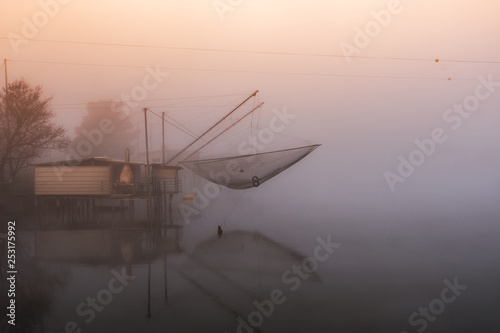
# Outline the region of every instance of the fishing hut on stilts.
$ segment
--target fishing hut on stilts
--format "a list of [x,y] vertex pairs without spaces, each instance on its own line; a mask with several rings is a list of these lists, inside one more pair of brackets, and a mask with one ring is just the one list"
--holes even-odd
[[116,160],[103,157],[92,157],[83,159],[41,163],[34,165],[34,190],[37,213],[40,226],[75,226],[85,224],[106,224],[110,220],[102,215],[111,213],[111,223],[115,221],[118,216],[121,221],[131,222],[142,217],[136,217],[134,202],[138,200],[146,200],[146,220],[169,220],[169,224],[173,224],[172,217],[172,206],[173,196],[181,191],[179,176],[180,167],[153,164],[149,166],[152,170],[150,178],[147,174],[146,163],[130,161],[127,149],[124,161]]

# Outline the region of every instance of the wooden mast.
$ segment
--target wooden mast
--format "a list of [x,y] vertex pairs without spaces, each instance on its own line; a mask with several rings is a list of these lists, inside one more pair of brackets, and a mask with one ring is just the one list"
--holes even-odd
[[221,119],[202,134],[196,139],[178,153],[173,157],[166,162],[167,165],[169,163],[176,158],[190,147],[213,129],[233,113],[244,104],[251,98],[255,96],[260,91],[256,90],[253,94],[248,97],[242,102],[227,114]]

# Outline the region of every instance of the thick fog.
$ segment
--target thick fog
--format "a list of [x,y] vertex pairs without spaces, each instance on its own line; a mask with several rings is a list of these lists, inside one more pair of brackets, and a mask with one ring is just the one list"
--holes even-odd
[[[497,213],[495,202],[498,158],[495,153],[498,93],[495,32],[500,26],[494,18],[495,7],[491,1],[473,4],[450,2],[401,2],[390,12],[392,2],[325,2],[243,2],[234,7],[218,7],[208,1],[194,4],[174,0],[162,4],[130,2],[124,4],[68,3],[53,9],[52,18],[33,27],[29,24],[41,9],[39,3],[4,4],[2,53],[7,60],[9,81],[24,77],[32,85],[42,85],[46,94],[53,97],[52,106],[59,122],[73,135],[87,113],[87,103],[131,98],[132,91],[141,99],[129,108],[130,123],[143,130],[142,108],[156,106],[153,110],[183,120],[182,113],[203,114],[214,105],[228,105],[209,117],[187,124],[197,134],[258,88],[264,116],[276,108],[297,116],[284,133],[324,145],[285,176],[295,180],[289,186],[302,188],[302,197],[330,201],[349,211],[374,209],[378,212],[414,210],[444,212],[475,209],[481,215]],[[416,147],[415,140],[430,139],[435,128],[442,128],[446,137],[408,178],[386,180],[385,171],[398,176],[399,155],[407,160]],[[482,88],[488,95],[470,115],[455,129],[457,113],[445,115],[455,104],[464,104],[481,83],[479,77],[492,81],[491,87]],[[240,98],[208,99],[204,110],[202,102],[191,103],[174,98],[227,95],[241,94]],[[167,125],[167,132],[183,139],[167,137],[167,147],[182,148],[185,134]],[[152,131],[156,136],[152,142],[153,148],[160,149],[160,120],[150,114]],[[389,13],[384,25],[378,24],[373,13]],[[358,30],[372,27],[373,31],[363,39]],[[146,92],[132,89],[145,83],[151,86]],[[145,151],[143,133],[135,145]],[[117,142],[116,149],[123,151],[123,142]],[[155,77],[145,79],[151,72],[157,72]]]

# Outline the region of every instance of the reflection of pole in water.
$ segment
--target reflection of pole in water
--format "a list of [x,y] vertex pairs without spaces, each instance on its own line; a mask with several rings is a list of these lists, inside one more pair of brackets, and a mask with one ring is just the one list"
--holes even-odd
[[121,244],[121,250],[124,261],[125,261],[127,274],[128,276],[132,276],[132,261],[134,254],[133,243],[130,241],[126,241]]
[[169,303],[168,302],[167,282],[167,252],[166,247],[165,245],[164,260],[164,294],[165,304]]
[[151,261],[149,261],[148,264],[148,294],[147,313],[147,317],[150,318],[151,316]]
[[169,193],[168,210],[168,220],[170,225],[173,225],[172,210],[173,194]]
[[175,272],[189,282],[205,295],[213,302],[216,304],[222,309],[229,313],[236,318],[240,317],[244,318],[244,315],[230,305],[222,301],[219,297],[214,294],[195,279],[188,275],[187,273],[173,265]]
[[453,306],[451,309],[451,331],[454,331],[454,315]]

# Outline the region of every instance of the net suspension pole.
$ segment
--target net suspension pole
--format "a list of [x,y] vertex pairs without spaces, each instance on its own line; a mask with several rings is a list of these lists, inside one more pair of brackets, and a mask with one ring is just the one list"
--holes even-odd
[[165,116],[165,112],[162,112],[162,163],[165,164],[165,136],[164,127],[165,119],[164,121]]
[[148,135],[147,118],[147,108],[145,108],[143,109],[144,113],[145,131],[145,136],[146,154],[146,162],[147,168],[149,165],[149,157],[148,140]]
[[4,59],[4,63],[5,77],[5,85],[6,93],[9,91],[7,91],[8,89],[8,85],[7,70],[7,59]]
[[183,149],[173,157],[166,162],[167,165],[169,163],[176,158],[182,153],[192,146],[195,143],[208,133],[227,118],[228,117],[238,109],[250,99],[255,96],[256,96],[259,91],[260,90],[256,90],[253,94],[248,97],[232,110],[221,119],[212,126],[186,147]]
[[260,108],[264,103],[265,102],[261,102],[260,104],[255,107],[250,111],[222,132],[207,142],[202,146],[198,149],[185,158],[186,159],[187,159],[206,146],[212,142],[216,139],[221,135],[227,131],[245,118],[249,115],[253,113],[256,109]]
[[148,136],[147,117],[147,108],[144,108],[143,111],[144,111],[145,131],[145,135],[146,155],[146,168],[147,186],[147,190],[148,196],[150,193],[150,172],[149,167],[150,169],[149,162],[149,155],[148,140]]

